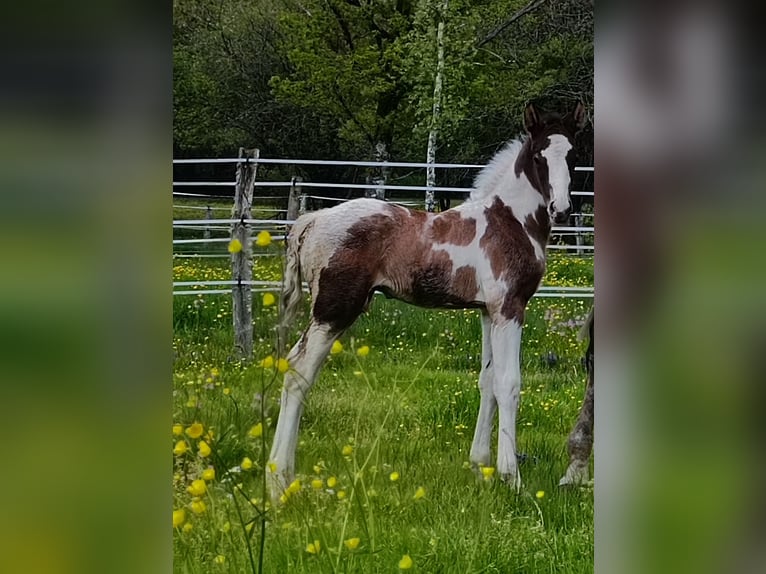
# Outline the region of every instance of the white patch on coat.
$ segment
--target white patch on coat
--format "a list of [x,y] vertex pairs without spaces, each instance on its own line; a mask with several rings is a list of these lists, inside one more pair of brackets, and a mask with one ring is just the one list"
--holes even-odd
[[549,183],[551,187],[552,201],[553,206],[556,212],[561,212],[565,211],[571,207],[569,195],[570,175],[569,168],[566,159],[568,152],[572,149],[572,145],[565,136],[556,134],[549,136],[550,144],[540,154],[547,160],[549,179]]

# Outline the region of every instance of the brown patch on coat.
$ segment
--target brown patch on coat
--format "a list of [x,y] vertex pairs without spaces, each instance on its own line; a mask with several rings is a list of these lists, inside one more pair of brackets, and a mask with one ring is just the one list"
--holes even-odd
[[476,235],[476,220],[473,218],[463,218],[459,212],[455,211],[447,211],[435,216],[432,220],[431,229],[434,242],[439,243],[445,243],[460,246],[465,246],[471,243]]
[[545,262],[538,259],[526,230],[515,216],[511,207],[503,203],[499,198],[495,198],[493,204],[484,210],[487,221],[487,228],[479,243],[489,260],[491,269],[495,279],[504,281],[509,289],[500,305],[500,312],[505,318],[517,320],[519,324],[523,324],[524,311],[529,300],[536,291],[544,272]]
[[547,209],[544,205],[540,205],[534,213],[529,215],[525,218],[524,227],[527,232],[541,247],[544,251],[550,235],[551,225],[550,217]]
[[550,202],[550,191],[549,172],[547,162],[545,158],[539,155],[550,143],[549,137],[537,139],[531,137],[526,139],[517,157],[514,167],[514,173],[518,178],[523,172],[533,187],[543,198],[546,205]]

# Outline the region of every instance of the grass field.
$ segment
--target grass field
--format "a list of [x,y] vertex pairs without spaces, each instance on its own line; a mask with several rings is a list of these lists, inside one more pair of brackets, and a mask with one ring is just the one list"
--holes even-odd
[[[522,354],[523,391],[518,421],[518,449],[521,454],[522,491],[516,493],[494,479],[489,468],[480,479],[468,467],[468,455],[478,408],[477,382],[481,339],[478,312],[422,310],[377,296],[369,311],[340,339],[344,349],[329,357],[311,394],[303,416],[297,458],[298,478],[284,504],[271,508],[264,487],[264,471],[277,414],[281,375],[271,361],[276,305],[263,306],[262,293],[254,296],[255,360],[247,364],[232,356],[231,296],[179,296],[174,298],[174,415],[172,436],[167,437],[173,452],[174,564],[175,572],[394,572],[405,570],[434,573],[593,572],[593,488],[559,490],[556,485],[567,464],[565,439],[577,415],[586,379],[581,360],[585,344],[576,340],[578,325],[587,313],[591,300],[534,298],[527,313]],[[592,286],[592,259],[551,258],[546,284]],[[173,271],[175,280],[230,278],[227,262],[179,260]],[[280,272],[278,259],[256,258],[255,273],[257,279],[276,279]]]

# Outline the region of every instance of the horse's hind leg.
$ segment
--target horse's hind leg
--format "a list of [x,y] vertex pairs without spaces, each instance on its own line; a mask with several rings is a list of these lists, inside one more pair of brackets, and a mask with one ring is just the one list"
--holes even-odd
[[470,462],[476,467],[491,465],[490,447],[493,423],[497,408],[493,387],[494,367],[492,363],[491,334],[491,321],[487,314],[483,313],[481,318],[482,330],[482,361],[478,384],[480,392],[480,406],[473,440],[470,453]]
[[585,484],[589,479],[589,462],[593,444],[594,406],[594,365],[593,344],[592,337],[586,357],[587,383],[585,395],[577,421],[568,438],[568,451],[570,463],[564,475],[559,482],[560,486]]
[[282,390],[280,411],[270,456],[268,473],[271,497],[277,499],[293,478],[295,453],[298,437],[300,419],[308,392],[314,383],[319,370],[333,343],[339,334],[328,325],[312,321],[297,343],[287,356],[290,368],[284,377],[284,385]]

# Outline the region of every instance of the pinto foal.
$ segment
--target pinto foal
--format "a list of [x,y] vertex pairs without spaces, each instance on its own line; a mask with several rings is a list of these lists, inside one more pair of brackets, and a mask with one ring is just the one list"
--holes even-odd
[[562,117],[554,114],[539,115],[531,104],[524,110],[525,140],[509,142],[478,175],[469,199],[458,207],[437,214],[415,211],[374,199],[358,199],[299,217],[288,236],[285,273],[280,304],[280,345],[303,299],[302,279],[308,283],[312,301],[309,325],[287,356],[291,369],[285,374],[280,411],[270,456],[269,477],[272,498],[277,498],[292,480],[300,419],[306,397],[334,341],[366,310],[375,291],[424,308],[481,308],[482,340],[482,366],[479,378],[480,408],[469,459],[476,465],[491,465],[490,440],[495,413],[500,411],[496,470],[502,479],[520,486],[515,447],[515,424],[521,381],[519,352],[525,307],[539,285],[545,270],[545,252],[552,221],[565,222],[571,210],[569,187],[574,158],[573,137],[585,123],[585,110],[580,103],[573,112]]

